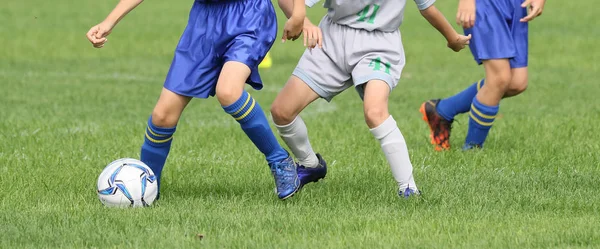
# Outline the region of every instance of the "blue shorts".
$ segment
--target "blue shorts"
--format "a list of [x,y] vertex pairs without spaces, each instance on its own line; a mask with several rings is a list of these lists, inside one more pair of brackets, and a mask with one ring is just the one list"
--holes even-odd
[[471,34],[470,49],[477,63],[481,64],[483,60],[494,59],[509,59],[511,68],[527,67],[528,61],[528,24],[520,22],[520,19],[527,15],[527,9],[521,7],[523,0],[476,0],[476,15],[475,26],[469,29],[465,29],[465,35]]
[[270,0],[244,0],[230,1],[196,0],[190,12],[188,23],[177,46],[172,63],[164,84],[165,88],[180,95],[201,98],[207,98],[214,95],[217,82],[224,63],[231,61],[235,61],[243,63],[251,69],[251,73],[246,82],[254,88],[258,90],[262,89],[262,82],[258,70],[258,66],[275,41],[277,33],[277,20],[275,11]]

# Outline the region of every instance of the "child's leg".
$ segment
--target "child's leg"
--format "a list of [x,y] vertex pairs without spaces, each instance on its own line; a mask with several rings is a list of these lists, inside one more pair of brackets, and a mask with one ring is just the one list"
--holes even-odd
[[279,144],[271,130],[265,115],[257,101],[244,90],[245,83],[250,74],[250,69],[244,64],[239,62],[231,61],[224,64],[216,88],[216,95],[224,110],[240,123],[241,127],[250,139],[255,145],[265,156],[269,164],[279,162],[287,159],[289,155]]
[[390,91],[390,87],[386,82],[379,80],[370,80],[366,85],[364,89],[364,113],[366,122],[375,138],[379,141],[388,162],[391,168],[392,173],[399,186],[399,190],[405,194],[409,189],[415,192],[418,192],[413,176],[413,168],[410,160],[406,143],[402,134],[397,126],[396,122],[392,116],[388,113],[388,99]]
[[469,116],[469,127],[465,144],[464,149],[469,149],[475,147],[482,147],[499,109],[499,103],[509,87],[512,79],[510,64],[508,59],[496,59],[492,60],[487,60],[483,62],[485,69],[487,82],[481,89],[473,100]]
[[306,125],[298,114],[308,105],[320,97],[330,102],[334,96],[351,86],[350,75],[345,65],[347,51],[344,49],[343,42],[339,37],[345,37],[347,32],[354,30],[334,23],[326,16],[319,24],[323,34],[323,43],[328,45],[329,49],[323,49],[305,50],[290,78],[273,103],[271,111],[273,118],[280,135],[298,160],[299,166],[298,171],[303,184],[317,180],[326,176],[326,162],[314,152],[308,138]]
[[[461,92],[457,94],[439,101],[436,106],[437,113],[445,119],[449,121],[452,121],[456,115],[468,112],[470,109],[472,101],[478,92],[485,83],[485,78],[479,81],[474,83]],[[504,99],[518,95],[526,90],[528,85],[528,76],[527,67],[520,68],[513,68],[511,81],[507,90],[503,97]]]
[[141,149],[141,161],[150,167],[157,177],[160,187],[160,176],[170,149],[176,127],[182,112],[191,99],[190,97],[182,96],[163,88],[158,101],[148,121],[148,125],[145,132],[145,139]]
[[224,65],[216,87],[216,95],[224,110],[239,122],[242,129],[254,144],[265,156],[268,162],[276,183],[278,198],[283,199],[291,197],[300,187],[300,182],[296,170],[296,166],[293,160],[286,151],[282,148],[271,130],[265,115],[259,104],[244,89],[244,84],[250,75],[251,71],[249,67],[242,63],[234,61],[228,61]]
[[277,96],[271,108],[271,113],[279,134],[291,150],[298,161],[298,165],[297,170],[301,185],[302,186],[312,182],[316,182],[326,177],[327,172],[327,166],[325,161],[320,155],[315,153],[309,141],[307,128],[305,123],[298,114],[307,106],[320,96],[305,82],[297,76],[293,75],[289,79],[286,85]]
[[272,105],[271,110],[272,117],[280,135],[297,159],[299,164],[306,167],[313,168],[319,166],[319,161],[309,141],[307,128],[303,120],[298,115],[303,109],[319,97],[309,86],[296,76],[291,76],[287,83],[277,96]]
[[[441,100],[437,103],[436,108],[438,114],[448,121],[452,121],[456,115],[468,112],[470,109],[472,101],[478,92],[485,83],[485,79],[481,79],[480,81],[474,83],[461,92],[452,96]],[[528,78],[527,67],[520,68],[513,68],[511,81],[507,90],[503,97],[504,98],[512,97],[518,95],[526,90],[528,83]]]
[[447,98],[440,100],[436,105],[437,113],[447,121],[453,121],[454,117],[459,114],[469,112],[471,104],[473,99],[481,88],[485,83],[485,79],[481,79],[457,94]]
[[511,70],[512,78],[509,86],[504,96],[502,97],[506,98],[515,96],[520,94],[526,90],[528,86],[528,72],[527,67],[523,67],[519,68],[512,68]]

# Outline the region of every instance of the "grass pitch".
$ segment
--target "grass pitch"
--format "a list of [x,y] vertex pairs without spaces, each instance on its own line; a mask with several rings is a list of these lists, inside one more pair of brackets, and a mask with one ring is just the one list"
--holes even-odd
[[[273,193],[273,181],[262,157],[231,118],[224,113],[215,99],[192,101],[180,123],[163,177],[161,200],[149,209],[104,209],[95,194],[96,178],[106,164],[119,157],[138,157],[146,121],[156,101],[175,46],[186,22],[191,1],[146,1],[114,30],[106,47],[96,51],[83,36],[90,27],[103,19],[116,1],[2,1],[0,11],[0,248],[355,248],[581,248],[600,247],[599,142],[597,121],[600,116],[598,62],[600,29],[594,28],[595,12],[582,10],[581,6],[594,5],[594,1],[548,1],[544,14],[530,25],[530,88],[521,96],[503,101],[498,119],[483,151],[465,153],[458,150],[467,132],[467,116],[459,117],[452,136],[453,151],[436,154],[428,142],[428,130],[417,111],[420,103],[430,98],[450,96],[483,76],[482,69],[473,62],[468,50],[455,54],[445,47],[444,39],[420,17],[413,3],[409,0],[402,32],[408,60],[399,86],[392,92],[390,108],[409,145],[415,176],[425,195],[420,199],[402,200],[395,197],[396,187],[382,152],[364,124],[361,102],[354,90],[348,90],[329,104],[319,100],[303,113],[315,150],[323,154],[331,166],[326,181],[309,185],[289,201],[278,201]],[[274,68],[262,71],[265,89],[251,92],[266,111],[293,69],[303,50],[301,44],[291,42],[273,46]],[[440,1],[437,5],[452,21],[457,3]],[[308,13],[316,23],[325,10],[313,7]]]

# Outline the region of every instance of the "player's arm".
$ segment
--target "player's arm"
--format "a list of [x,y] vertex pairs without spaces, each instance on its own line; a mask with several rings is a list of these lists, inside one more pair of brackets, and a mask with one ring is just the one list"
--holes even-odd
[[456,19],[456,23],[464,28],[471,28],[475,25],[476,17],[476,5],[475,0],[459,0],[458,10],[457,12]]
[[522,3],[521,7],[525,8],[529,5],[529,14],[525,17],[519,20],[522,22],[527,22],[531,21],[538,16],[542,14],[543,10],[546,0],[526,0]]
[[448,47],[455,51],[459,51],[465,47],[469,42],[471,36],[465,36],[458,34],[454,28],[450,24],[445,17],[433,4],[433,0],[426,0],[422,1],[416,1],[419,8],[422,16],[435,28],[445,37],[448,43]]
[[303,19],[303,27],[302,32],[304,35],[304,46],[309,48],[313,48],[317,46],[322,47],[322,33],[319,27],[313,24],[306,15],[306,9],[305,4],[311,7],[320,0],[300,0],[302,1],[294,0],[278,0],[279,7],[282,9],[287,18],[292,18],[297,8],[298,4],[303,4],[300,11],[304,11],[304,13],[299,13],[304,16]]
[[[296,8],[304,10],[304,13],[299,13],[297,12],[296,15],[303,14],[306,19],[306,10],[304,6],[304,0],[278,0],[278,4],[281,9],[288,19],[292,17],[294,13],[295,7],[299,5],[297,4],[302,4],[302,8]],[[297,10],[295,11],[300,11],[301,10]]]
[[[282,42],[288,39],[295,40],[301,35],[304,22],[306,18],[306,8],[304,2],[306,0],[289,0],[287,1],[283,0],[279,0],[279,4],[288,19],[288,20],[285,24],[283,33]],[[283,1],[283,6],[281,5]]]
[[104,21],[97,25],[91,28],[86,35],[89,41],[97,48],[102,48],[107,40],[106,36],[108,36],[116,24],[132,10],[140,4],[144,0],[120,0],[116,7],[111,11]]

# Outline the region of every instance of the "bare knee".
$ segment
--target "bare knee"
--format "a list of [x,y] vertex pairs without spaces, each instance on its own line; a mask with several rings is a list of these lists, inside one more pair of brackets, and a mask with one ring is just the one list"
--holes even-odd
[[274,123],[278,125],[284,125],[289,124],[294,120],[298,113],[294,113],[290,108],[286,108],[286,105],[280,101],[276,100],[272,105],[270,111],[273,118]]
[[234,103],[241,97],[243,90],[244,89],[237,89],[236,87],[228,86],[217,86],[216,91],[216,96],[221,105],[226,106],[230,105]]
[[523,92],[527,89],[528,85],[528,80],[526,76],[524,77],[517,77],[517,75],[514,75],[506,92],[506,96],[508,97],[517,95]]
[[[510,71],[504,71],[498,73],[494,75],[492,80],[488,80],[485,84],[501,90],[505,90],[509,89],[511,83],[512,77],[512,75]],[[488,78],[492,78],[492,77],[488,77]]]
[[369,128],[374,128],[378,126],[384,122],[389,116],[388,110],[384,107],[374,106],[372,107],[368,107],[364,109],[365,120]]
[[317,99],[318,99],[319,95],[300,79],[295,76],[291,76],[285,86],[277,96],[271,106],[270,112],[276,125],[283,125],[290,124],[304,108]]
[[510,82],[505,91],[503,98],[511,97],[514,96],[518,95],[526,90],[528,85],[528,72],[527,67],[523,67],[519,68],[515,68],[511,69],[512,77]]
[[179,115],[172,113],[168,112],[168,111],[157,106],[153,111],[152,114],[152,122],[155,126],[162,127],[173,127],[177,125],[179,119]]

